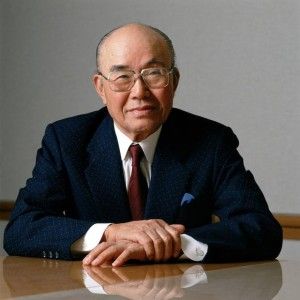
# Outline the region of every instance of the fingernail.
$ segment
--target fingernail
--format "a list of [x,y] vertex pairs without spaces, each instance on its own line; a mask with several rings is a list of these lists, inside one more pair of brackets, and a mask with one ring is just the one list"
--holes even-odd
[[115,262],[113,262],[112,265],[112,267],[115,267],[119,265]]
[[120,265],[121,264],[117,261],[115,261],[112,263],[112,267],[119,267]]
[[90,264],[90,259],[88,258],[84,258],[83,260],[83,264]]
[[94,259],[91,263],[93,267],[94,266],[98,265],[98,262],[96,258],[95,261]]

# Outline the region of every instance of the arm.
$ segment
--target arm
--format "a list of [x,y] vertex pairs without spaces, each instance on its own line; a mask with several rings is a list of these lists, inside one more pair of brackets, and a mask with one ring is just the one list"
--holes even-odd
[[[92,237],[91,245],[86,246],[82,237],[87,236],[90,241],[89,229],[96,223],[90,209],[84,208],[91,216],[84,215],[84,219],[79,217],[79,209],[75,199],[75,192],[80,195],[80,203],[88,204],[80,189],[80,184],[73,180],[76,186],[71,187],[71,177],[73,173],[74,164],[68,166],[68,157],[67,153],[70,146],[67,142],[61,143],[62,136],[57,136],[55,125],[48,125],[42,143],[42,147],[38,150],[36,162],[32,177],[28,180],[25,188],[21,189],[10,221],[5,232],[4,246],[7,252],[12,255],[35,256],[40,257],[69,259],[82,257],[83,252],[92,250],[99,242],[103,232],[97,228],[97,238]],[[148,252],[158,260],[173,256],[173,248],[176,256],[180,253],[180,238],[173,228],[166,224],[166,229],[162,225],[158,230],[152,230],[153,235],[142,234],[144,243],[148,243]],[[174,247],[170,247],[167,240],[174,239]],[[75,176],[85,176],[80,173]],[[122,240],[121,236],[118,240]]]
[[[55,125],[48,125],[42,143],[42,147],[38,150],[36,162],[32,177],[28,180],[25,188],[21,189],[10,221],[5,231],[4,246],[7,252],[11,255],[33,256],[51,258],[71,259],[77,257],[82,257],[82,250],[86,250],[82,237],[89,236],[90,228],[96,223],[92,208],[87,207],[88,200],[84,198],[79,181],[85,175],[74,170],[74,161],[70,165],[68,156],[69,142],[59,143],[64,137],[56,133]],[[161,239],[165,237],[169,240],[173,238],[176,239],[174,248],[178,256],[180,251],[180,236],[168,224],[165,229],[162,225],[158,230],[153,230],[153,235],[139,234],[144,237],[144,242],[151,245],[147,247],[157,259],[174,255],[167,241]],[[92,246],[87,247],[87,252],[99,243],[103,232],[97,228],[98,237],[92,237]],[[82,208],[87,212],[80,216]],[[169,233],[170,229],[173,236]],[[121,236],[118,240],[122,240]]]
[[10,221],[6,229],[4,239],[4,246],[9,255],[18,255],[70,259],[72,258],[70,251],[71,244],[85,234],[94,223],[86,220],[79,220],[74,212],[73,201],[68,182],[68,177],[65,173],[65,169],[61,155],[61,148],[53,126],[49,124],[42,142],[42,147],[38,150],[36,164],[32,176],[26,183],[26,187],[20,190]]
[[228,127],[224,132],[222,139],[219,143],[215,153],[213,174],[212,179],[213,191],[212,196],[213,202],[213,214],[219,217],[220,222],[213,224],[209,224],[199,227],[189,228],[186,233],[197,240],[202,242],[208,245],[208,252],[204,259],[205,263],[206,262],[267,259],[273,259],[279,254],[282,243],[282,231],[280,226],[269,211],[268,207],[263,195],[250,172],[245,170],[243,160],[237,151],[238,140]]

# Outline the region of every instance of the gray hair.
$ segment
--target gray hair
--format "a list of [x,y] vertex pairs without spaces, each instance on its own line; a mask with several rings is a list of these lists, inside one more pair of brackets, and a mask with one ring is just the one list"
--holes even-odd
[[[172,41],[171,40],[166,34],[159,29],[152,26],[140,23],[134,23],[140,25],[146,28],[148,28],[159,34],[164,40],[166,42],[168,49],[170,53],[171,63],[171,68],[175,67],[176,65],[176,56]],[[96,52],[96,63],[97,69],[100,73],[100,56],[102,45],[103,45],[105,40],[114,32],[119,29],[128,25],[130,24],[126,24],[117,27],[113,29],[104,35],[100,40],[97,47]]]

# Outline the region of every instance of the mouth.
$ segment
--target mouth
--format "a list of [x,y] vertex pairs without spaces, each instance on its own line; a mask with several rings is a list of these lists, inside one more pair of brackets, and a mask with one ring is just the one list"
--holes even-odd
[[152,113],[155,109],[155,107],[150,105],[145,105],[143,106],[134,108],[129,110],[128,112],[132,113],[136,116],[140,117],[141,116],[146,116]]

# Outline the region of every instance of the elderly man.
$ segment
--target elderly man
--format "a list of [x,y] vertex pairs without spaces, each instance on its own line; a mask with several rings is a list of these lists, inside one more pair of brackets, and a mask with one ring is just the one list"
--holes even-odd
[[[95,112],[58,121],[48,126],[37,159],[32,178],[28,180],[25,188],[21,189],[9,224],[6,229],[4,243],[6,251],[12,255],[36,256],[58,259],[72,259],[85,256],[83,264],[98,265],[109,263],[119,267],[129,260],[152,261],[156,262],[173,260],[183,256],[195,261],[212,262],[242,260],[273,259],[280,253],[282,241],[282,230],[270,212],[264,198],[251,173],[245,170],[241,156],[237,152],[238,141],[231,129],[213,121],[173,108],[173,98],[179,79],[179,72],[175,64],[175,53],[170,39],[158,29],[141,24],[127,24],[112,31],[103,37],[97,48],[97,64],[98,72],[94,77],[95,88],[106,107]],[[213,215],[219,222],[212,222]]]

